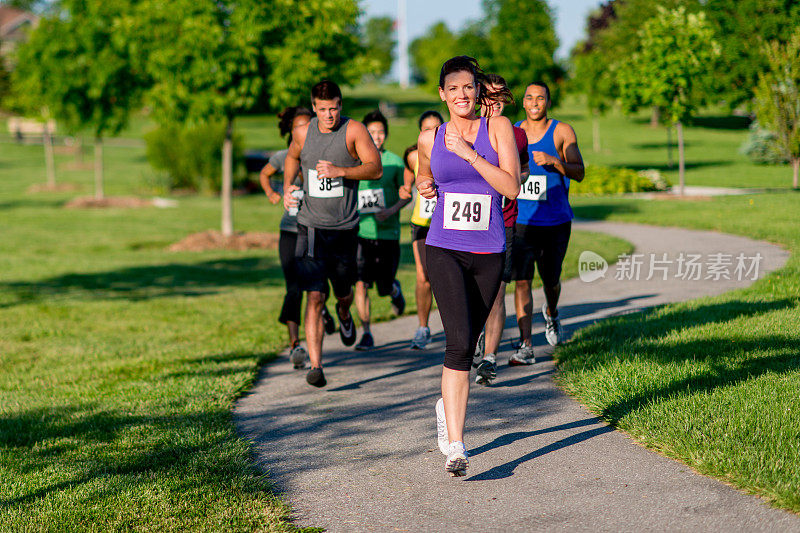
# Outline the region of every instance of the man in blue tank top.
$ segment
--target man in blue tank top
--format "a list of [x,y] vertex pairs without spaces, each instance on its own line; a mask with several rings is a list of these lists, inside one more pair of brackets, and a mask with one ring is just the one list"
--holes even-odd
[[513,263],[512,276],[515,281],[515,302],[521,345],[511,359],[509,364],[532,364],[535,360],[531,339],[533,301],[531,287],[534,269],[538,268],[546,300],[541,308],[546,323],[545,334],[547,340],[553,347],[562,341],[563,336],[558,316],[557,306],[561,290],[560,277],[571,231],[571,221],[574,217],[568,200],[569,180],[581,181],[584,177],[584,166],[573,127],[548,117],[547,112],[551,104],[549,87],[543,82],[534,82],[527,87],[523,100],[526,119],[516,124],[527,134],[530,174],[522,184],[518,199],[518,211],[512,259]]
[[[311,98],[315,115],[309,123],[294,130],[285,163],[284,176],[284,206],[287,210],[298,208],[297,220],[298,238],[295,252],[300,289],[308,293],[305,320],[305,330],[311,368],[305,378],[309,384],[319,387],[326,385],[321,358],[323,334],[322,312],[325,288],[329,280],[337,301],[336,307],[340,325],[340,338],[347,347],[355,343],[356,333],[350,309],[354,297],[353,289],[356,279],[356,255],[359,216],[357,206],[359,180],[375,180],[382,176],[382,167],[380,155],[365,126],[341,115],[342,99],[340,88],[328,79],[312,87]],[[303,195],[299,205],[293,193],[301,189],[293,183],[300,171]]]

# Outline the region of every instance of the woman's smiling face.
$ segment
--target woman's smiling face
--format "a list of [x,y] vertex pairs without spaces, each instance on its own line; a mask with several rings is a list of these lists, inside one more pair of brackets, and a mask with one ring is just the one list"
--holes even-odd
[[439,89],[441,99],[446,102],[451,116],[467,117],[475,112],[476,102],[478,94],[478,88],[472,73],[466,70],[449,73],[445,78],[444,83],[444,87]]

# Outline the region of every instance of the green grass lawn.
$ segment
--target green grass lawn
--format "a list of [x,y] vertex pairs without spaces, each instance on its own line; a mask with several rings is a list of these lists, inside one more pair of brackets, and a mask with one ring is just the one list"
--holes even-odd
[[[288,530],[286,506],[269,492],[269,480],[252,465],[249,446],[235,435],[230,416],[233,400],[250,386],[260,365],[285,347],[285,332],[276,319],[284,290],[276,251],[170,253],[165,247],[191,233],[219,227],[219,200],[206,196],[177,197],[180,207],[169,209],[69,211],[60,206],[73,195],[92,193],[92,172],[65,170],[71,156],[58,156],[59,181],[78,184],[81,192],[25,194],[28,185],[44,182],[42,148],[2,143],[0,150],[0,395],[0,529]],[[647,444],[797,510],[797,478],[797,392],[798,261],[794,253],[789,267],[744,292],[603,323],[581,334],[559,354],[565,385],[591,406]],[[785,193],[703,202],[651,202],[614,199],[575,199],[579,216],[709,228],[765,238],[796,249],[797,194]],[[736,152],[747,130],[689,127],[687,160],[707,162],[687,169],[688,184],[784,187],[790,182],[789,168],[752,165]],[[575,125],[587,162],[649,168],[665,164],[664,131],[614,115],[602,119],[603,153],[592,154],[589,124],[577,102],[569,101],[553,114]],[[397,117],[391,119],[388,147],[399,154],[415,140],[417,113],[440,104],[424,92],[368,88],[346,94],[345,113],[358,119],[384,97],[397,103]],[[153,178],[141,143],[106,147],[107,195],[151,194]],[[281,211],[257,195],[234,200],[235,227],[240,231],[275,231]],[[282,148],[274,117],[248,116],[236,120],[248,148]],[[574,232],[564,276],[575,276],[576,251],[592,248],[612,260],[630,246],[615,238]],[[414,282],[407,232],[404,228],[400,279],[410,296]],[[152,125],[146,117],[138,117],[122,137],[137,139]],[[373,309],[377,320],[390,317],[389,302],[375,297]],[[407,313],[416,311],[411,297]]]
[[[218,531],[289,530],[286,505],[269,492],[269,479],[253,465],[249,444],[237,436],[231,421],[232,402],[252,385],[259,366],[285,347],[287,333],[276,320],[284,291],[277,251],[174,253],[165,248],[191,233],[219,227],[219,200],[204,196],[177,196],[178,208],[67,210],[61,206],[74,195],[92,193],[92,172],[64,170],[71,156],[58,156],[59,181],[77,184],[82,190],[75,193],[25,193],[30,185],[44,181],[41,146],[1,145],[0,154],[0,297],[0,530],[87,530]],[[107,194],[146,194],[149,169],[141,146],[106,148]],[[276,231],[281,210],[258,195],[234,198],[235,220],[238,231]],[[580,249],[602,250],[609,261],[631,248],[624,240],[575,231],[566,275],[574,276]],[[399,276],[408,296],[413,294],[413,271],[407,226],[403,230],[403,263]],[[376,320],[391,317],[388,299],[373,299]],[[392,121],[392,136],[404,131]],[[416,311],[412,296],[406,313]],[[253,122],[258,133],[258,118],[241,119]]]
[[649,447],[754,494],[761,495],[778,506],[800,513],[800,330],[800,236],[799,228],[800,192],[786,193],[719,198],[709,201],[668,202],[614,199],[575,199],[577,217],[706,229],[744,235],[781,244],[793,252],[786,267],[749,287],[720,296],[656,308],[647,312],[610,319],[579,331],[570,343],[557,351],[560,383],[596,413]]

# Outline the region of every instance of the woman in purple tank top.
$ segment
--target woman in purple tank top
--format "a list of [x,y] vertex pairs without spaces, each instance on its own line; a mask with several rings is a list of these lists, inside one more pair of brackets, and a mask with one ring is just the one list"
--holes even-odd
[[446,347],[442,381],[442,397],[436,405],[439,450],[447,456],[445,467],[454,476],[465,475],[468,462],[463,433],[469,386],[469,373],[478,337],[484,326],[498,289],[503,269],[505,239],[501,197],[515,198],[520,190],[520,163],[511,123],[506,117],[481,118],[476,110],[492,101],[513,101],[508,88],[494,93],[474,58],[459,55],[445,62],[440,73],[439,92],[450,113],[450,121],[434,131],[421,132],[418,140],[419,168],[416,184],[422,197],[438,199],[426,242],[426,263],[432,290],[439,308],[445,334]]

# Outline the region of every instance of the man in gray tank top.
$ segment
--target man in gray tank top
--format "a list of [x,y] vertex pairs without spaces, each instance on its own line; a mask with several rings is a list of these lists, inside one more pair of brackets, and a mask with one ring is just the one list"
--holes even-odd
[[341,91],[335,83],[325,80],[313,86],[311,93],[312,106],[315,116],[310,123],[292,132],[292,142],[286,157],[284,173],[284,205],[287,210],[298,205],[292,193],[301,189],[292,182],[301,172],[303,197],[299,205],[298,220],[297,262],[301,289],[308,292],[305,322],[306,338],[311,366],[306,378],[309,384],[320,387],[326,384],[321,361],[323,330],[321,315],[324,302],[324,289],[329,279],[338,302],[336,307],[340,323],[339,331],[342,342],[349,346],[356,341],[356,333],[350,310],[357,270],[356,263],[358,220],[357,202],[358,180],[375,180],[383,176],[380,155],[364,125],[341,115],[342,100]]

